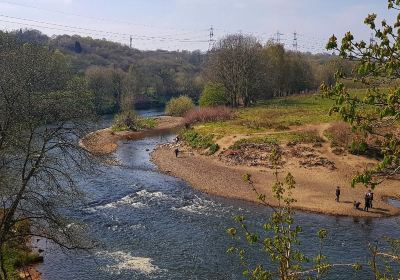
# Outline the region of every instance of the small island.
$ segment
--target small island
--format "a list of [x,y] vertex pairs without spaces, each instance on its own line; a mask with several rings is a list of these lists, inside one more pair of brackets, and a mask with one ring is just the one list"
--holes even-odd
[[162,116],[162,117],[151,118],[154,122],[154,127],[150,128],[141,129],[136,131],[129,130],[115,131],[112,127],[103,129],[93,132],[89,134],[80,141],[80,145],[95,155],[102,156],[109,155],[116,151],[118,147],[118,141],[125,140],[137,140],[152,136],[163,134],[174,131],[183,125],[183,118],[179,117]]

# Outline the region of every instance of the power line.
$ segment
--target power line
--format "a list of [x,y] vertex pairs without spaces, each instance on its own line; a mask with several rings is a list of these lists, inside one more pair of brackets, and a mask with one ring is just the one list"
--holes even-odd
[[[9,21],[4,20],[0,20],[0,22],[2,22],[14,24],[18,24],[24,26],[39,28],[55,30],[62,31],[70,32],[74,32],[74,30],[71,30],[54,27],[44,26],[37,25],[24,23]],[[209,42],[206,40],[202,41],[198,40],[200,41],[176,41],[174,42],[183,43],[205,43]],[[124,38],[126,39],[130,37],[116,36],[110,35],[110,37],[118,38],[120,39]],[[151,41],[151,39],[137,38],[136,39],[136,40],[149,41]],[[92,36],[96,33],[91,33],[83,31],[80,33],[85,33]],[[169,42],[166,40],[160,40],[158,41]],[[100,34],[95,34],[98,35]],[[173,41],[168,41],[171,42]]]
[[155,29],[173,30],[178,31],[187,31],[187,33],[179,34],[174,34],[171,36],[182,35],[186,35],[190,33],[197,32],[201,32],[208,31],[208,29],[196,29],[198,30],[193,29],[193,30],[182,28],[178,29],[178,28],[167,27],[165,26],[161,27],[153,25],[139,24],[123,20],[112,19],[108,18],[102,18],[89,16],[81,14],[73,13],[68,13],[63,11],[55,10],[48,9],[40,7],[25,4],[10,2],[12,1],[0,0],[0,3],[8,4],[10,5],[23,7],[27,8],[40,10],[45,11],[50,13],[54,13],[83,18],[99,21],[111,22],[123,24],[127,25],[138,26]]
[[77,26],[72,26],[35,20],[24,18],[9,16],[0,14],[0,18],[1,17],[26,21],[36,23],[48,25],[57,27],[56,28],[52,27],[30,24],[18,22],[6,21],[3,20],[1,21],[15,24],[19,24],[36,27],[43,28],[52,29],[70,32],[76,32],[77,29],[79,32],[83,32],[91,34],[94,32],[98,35],[98,34],[120,36],[123,38],[130,38],[138,40],[144,40],[167,41],[172,41],[181,42],[196,43],[194,42],[203,43],[208,42],[208,40],[197,40],[193,38],[178,38],[155,36],[150,36],[134,34],[106,31],[94,29],[85,28]]

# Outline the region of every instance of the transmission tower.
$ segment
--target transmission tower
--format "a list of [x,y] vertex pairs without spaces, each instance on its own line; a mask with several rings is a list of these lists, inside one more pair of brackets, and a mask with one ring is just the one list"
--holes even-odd
[[209,50],[211,50],[213,46],[214,40],[214,29],[212,25],[209,30]]
[[277,32],[275,35],[276,37],[275,42],[278,44],[282,43],[281,42],[281,36],[285,35],[283,34],[278,31]]
[[294,32],[293,35],[294,36],[293,39],[293,48],[297,53],[298,49],[298,41],[297,34],[298,36],[297,32]]
[[132,48],[132,44],[133,40],[132,36],[130,36],[130,48]]
[[370,38],[370,45],[374,45],[375,41],[375,38],[373,33],[371,33]]

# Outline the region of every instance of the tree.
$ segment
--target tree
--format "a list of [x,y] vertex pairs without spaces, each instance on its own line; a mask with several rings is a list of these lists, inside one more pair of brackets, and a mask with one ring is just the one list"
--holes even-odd
[[193,102],[189,97],[185,96],[181,96],[177,98],[173,98],[167,103],[166,108],[166,114],[173,116],[177,116],[180,117],[184,116],[187,112],[195,108],[195,106]]
[[230,102],[228,101],[226,91],[223,85],[217,84],[210,84],[210,83],[205,86],[199,101],[200,106],[204,107],[217,106],[222,106],[226,105]]
[[[400,76],[400,59],[399,55],[400,49],[400,13],[398,13],[396,22],[392,25],[383,20],[380,27],[376,24],[377,14],[369,14],[363,23],[368,25],[375,36],[375,40],[368,42],[355,40],[351,32],[346,33],[340,44],[333,34],[327,45],[327,49],[337,51],[342,58],[357,63],[354,72],[354,81],[362,84],[367,88],[364,96],[352,94],[343,82],[349,77],[344,72],[339,70],[336,74],[336,83],[333,85],[321,84],[321,91],[327,97],[335,100],[335,106],[331,109],[331,113],[338,113],[343,120],[351,124],[354,130],[365,136],[362,140],[367,150],[372,144],[381,153],[381,162],[374,168],[366,171],[354,177],[352,183],[353,188],[356,184],[362,184],[368,187],[375,188],[387,178],[400,173],[400,134],[398,128],[398,122],[400,118],[400,88],[398,83]],[[387,237],[386,248],[389,244],[390,251],[383,252],[379,250],[377,244],[369,245],[372,257],[370,264],[375,279],[399,279],[398,269],[400,260],[400,241]],[[388,0],[388,10],[400,11],[400,0]]]
[[229,35],[217,42],[210,54],[208,65],[208,80],[213,83],[222,84],[225,88],[228,95],[229,102],[231,106],[236,107],[240,105],[249,106],[261,93],[263,89],[263,76],[261,54],[262,47],[255,37],[239,34]]
[[[320,87],[326,97],[334,99],[336,104],[332,109],[331,113],[339,113],[343,120],[351,124],[355,130],[364,135],[363,141],[366,141],[367,137],[374,139],[373,143],[364,142],[365,145],[373,145],[382,153],[382,160],[375,168],[358,175],[353,180],[353,186],[360,183],[373,188],[379,184],[386,177],[400,173],[400,137],[395,128],[400,116],[400,88],[397,82],[400,77],[400,59],[398,55],[400,48],[400,38],[398,34],[400,23],[400,14],[393,26],[388,25],[384,19],[381,24],[381,28],[378,28],[375,22],[377,15],[371,14],[365,19],[365,23],[369,26],[374,33],[376,38],[374,42],[367,43],[363,41],[357,42],[349,31],[342,40],[340,47],[335,36],[331,37],[327,46],[328,50],[337,50],[342,58],[357,62],[354,80],[361,83],[367,88],[365,97],[351,94],[343,82],[348,76],[340,70],[336,75],[336,83],[331,86],[324,84]],[[389,1],[389,9],[399,9],[400,1]]]
[[82,52],[82,48],[80,42],[78,41],[75,42],[75,47],[74,48],[75,52],[79,54],[80,53]]
[[[82,171],[90,159],[87,154],[79,145],[77,140],[84,132],[83,124],[92,114],[92,96],[88,91],[84,80],[72,76],[69,72],[63,55],[58,52],[53,52],[39,45],[21,44],[9,36],[1,34],[0,39],[0,116],[0,255],[0,279],[9,279],[10,275],[6,268],[5,253],[11,243],[22,237],[36,236],[46,238],[66,248],[82,248],[88,246],[83,238],[84,227],[72,223],[63,213],[62,208],[77,205],[82,195],[71,173]],[[30,221],[30,229],[27,233],[15,230],[26,221]]]
[[128,73],[126,74],[124,79],[122,83],[123,87],[122,88],[122,92],[120,108],[121,111],[128,111],[133,109],[134,105],[134,101],[137,96],[141,94],[140,81],[138,73],[134,66],[130,66]]
[[92,67],[87,70],[85,74],[88,84],[89,88],[93,93],[95,97],[94,101],[96,110],[100,114],[111,113],[119,111],[121,107],[122,88],[123,82],[126,74],[122,70],[118,69],[100,67]]

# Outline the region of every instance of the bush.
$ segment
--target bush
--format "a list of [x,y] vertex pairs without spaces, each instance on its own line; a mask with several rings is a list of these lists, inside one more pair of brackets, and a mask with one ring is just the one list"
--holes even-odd
[[142,118],[137,115],[132,111],[127,111],[116,115],[114,119],[113,125],[112,128],[113,131],[137,131],[143,129],[150,128],[154,128],[156,124],[156,123],[155,119],[146,118]]
[[226,96],[226,91],[223,85],[217,84],[207,84],[204,89],[201,95],[199,100],[200,106],[204,107],[217,106],[222,106],[230,104]]
[[347,124],[343,122],[339,122],[331,125],[332,126],[325,131],[325,135],[331,142],[331,146],[334,147],[348,148],[350,145],[353,139],[353,133],[351,127]]
[[191,125],[197,123],[206,122],[223,121],[228,120],[233,118],[233,113],[231,109],[226,107],[221,106],[219,107],[212,107],[200,108],[191,110],[185,114],[184,119],[185,117],[185,124],[187,125]]
[[214,144],[213,141],[213,136],[208,134],[204,135],[200,134],[194,130],[190,129],[188,130],[184,130],[181,134],[181,139],[185,141],[187,144],[193,148],[200,148],[204,149],[208,148],[212,145]]
[[166,108],[166,114],[172,116],[179,116],[179,117],[183,116],[189,111],[195,107],[195,106],[193,102],[189,97],[185,96],[181,96],[177,98],[173,98],[167,103]]
[[218,144],[215,143],[213,144],[209,147],[209,154],[212,155],[216,153],[220,148]]

